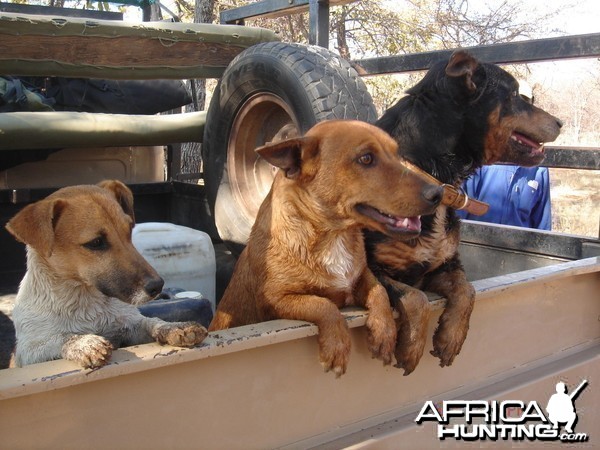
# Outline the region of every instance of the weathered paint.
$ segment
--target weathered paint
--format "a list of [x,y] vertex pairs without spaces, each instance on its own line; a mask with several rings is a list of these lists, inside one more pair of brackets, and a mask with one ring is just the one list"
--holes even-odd
[[244,49],[258,43],[280,40],[275,33],[266,29],[225,25],[158,22],[147,22],[143,24],[133,24],[126,22],[69,17],[41,16],[2,12],[0,18],[0,74],[28,76],[76,76],[107,79],[140,79],[171,78],[178,79],[219,77],[233,58]]
[[[411,425],[411,415],[427,400],[460,398],[500,398],[515,392],[525,400],[534,395],[545,396],[558,376],[587,378],[591,385],[599,382],[598,351],[600,340],[600,259],[591,258],[475,282],[478,293],[469,335],[460,355],[451,367],[440,369],[438,361],[427,353],[413,374],[404,378],[401,371],[372,359],[366,345],[365,314],[354,310],[345,313],[351,330],[353,349],[347,374],[338,379],[322,371],[317,359],[316,327],[301,321],[275,321],[212,333],[198,349],[179,349],[149,344],[117,350],[110,364],[96,371],[80,370],[74,364],[61,360],[0,372],[0,435],[5,448],[61,447],[112,448],[200,447],[205,448],[305,448],[329,442],[393,448],[398,442],[435,443],[427,428]],[[582,396],[579,428],[590,430],[599,411],[595,395]],[[438,312],[433,316],[428,335],[432,333],[443,301],[431,299]],[[392,423],[404,423],[404,427],[389,429]],[[369,436],[360,433],[369,429]]]

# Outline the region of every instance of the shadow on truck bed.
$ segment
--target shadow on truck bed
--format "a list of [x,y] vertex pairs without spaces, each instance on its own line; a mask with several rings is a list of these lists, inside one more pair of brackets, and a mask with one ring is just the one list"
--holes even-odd
[[[8,368],[10,356],[15,344],[15,332],[12,320],[10,318],[4,311],[0,311],[0,369]],[[3,296],[0,296],[0,303],[4,302]]]

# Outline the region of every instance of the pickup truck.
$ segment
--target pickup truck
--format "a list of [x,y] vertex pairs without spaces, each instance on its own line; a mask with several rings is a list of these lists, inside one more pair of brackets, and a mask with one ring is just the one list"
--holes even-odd
[[[87,371],[64,359],[0,371],[0,432],[2,448],[324,448],[428,448],[442,446],[537,446],[552,439],[596,445],[600,392],[595,386],[600,380],[600,243],[599,239],[465,221],[462,230],[461,256],[477,294],[469,335],[453,366],[442,368],[427,351],[414,373],[406,377],[397,369],[372,360],[366,347],[365,312],[356,308],[343,311],[353,336],[349,371],[339,379],[322,372],[317,360],[317,327],[307,322],[278,320],[211,333],[198,348],[184,349],[148,344],[118,349],[105,367]],[[268,30],[238,26],[150,23],[134,25],[91,19],[0,13],[0,71],[6,75],[68,76],[141,79],[219,77],[227,98],[213,101],[206,112],[147,117],[68,112],[0,113],[0,153],[64,147],[170,145],[188,141],[204,142],[203,183],[193,184],[174,180],[130,185],[135,195],[137,222],[171,222],[209,232],[220,252],[220,287],[225,286],[233,257],[245,240],[257,207],[272,178],[272,170],[254,157],[253,149],[290,123],[303,131],[317,121],[333,117],[372,120],[375,113],[360,76],[424,69],[446,52],[408,55],[349,63],[323,48],[282,43]],[[600,34],[474,48],[470,51],[483,60],[502,63],[563,58],[600,56]],[[2,294],[10,303],[25,269],[24,247],[0,230]],[[559,381],[567,384],[578,419],[573,433],[553,433],[545,408]],[[21,188],[0,189],[0,217],[4,223],[27,203],[46,197],[53,188]],[[597,151],[578,158],[575,150],[548,149],[548,164],[598,170]],[[430,338],[445,299],[429,296],[434,311],[429,332]],[[480,435],[468,414],[493,431]],[[454,419],[471,429],[451,428]],[[333,102],[333,94],[346,93],[344,100]],[[152,61],[138,55],[160,55]],[[270,75],[276,83],[263,82]]]

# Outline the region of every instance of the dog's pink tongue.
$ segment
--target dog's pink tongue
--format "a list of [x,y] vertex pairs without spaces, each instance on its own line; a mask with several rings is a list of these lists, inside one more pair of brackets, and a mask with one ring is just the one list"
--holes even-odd
[[543,149],[543,145],[538,142],[536,142],[524,135],[517,132],[513,132],[512,137],[512,139],[522,144],[530,147],[535,151],[542,151]]
[[414,216],[416,217],[401,218],[395,223],[395,227],[400,228],[404,228],[411,231],[415,231],[420,232],[421,228],[421,222],[419,216]]

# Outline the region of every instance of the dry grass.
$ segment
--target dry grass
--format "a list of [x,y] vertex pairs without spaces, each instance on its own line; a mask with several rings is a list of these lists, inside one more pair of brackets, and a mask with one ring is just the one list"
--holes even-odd
[[600,170],[550,169],[552,213],[552,229],[559,232],[599,238],[600,218]]

